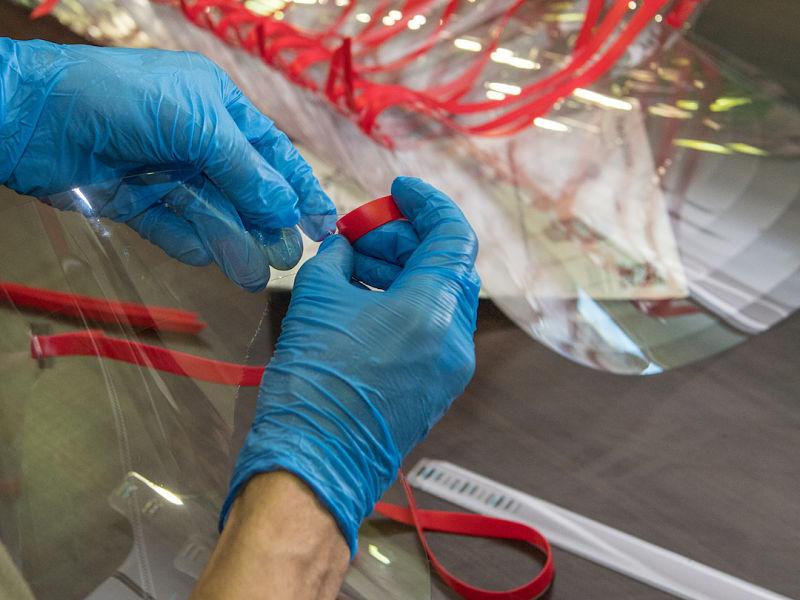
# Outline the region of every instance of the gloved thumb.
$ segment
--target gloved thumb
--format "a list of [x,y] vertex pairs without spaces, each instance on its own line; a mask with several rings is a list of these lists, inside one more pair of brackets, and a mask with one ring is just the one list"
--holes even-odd
[[318,250],[317,255],[309,260],[303,267],[298,275],[298,284],[303,278],[320,276],[332,279],[342,279],[349,282],[353,274],[354,256],[352,247],[342,235],[332,235],[324,240]]

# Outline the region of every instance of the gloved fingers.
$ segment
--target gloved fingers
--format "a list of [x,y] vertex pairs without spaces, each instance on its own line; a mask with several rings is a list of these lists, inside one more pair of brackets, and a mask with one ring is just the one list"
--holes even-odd
[[353,277],[357,280],[375,288],[385,290],[389,288],[402,271],[402,267],[377,258],[362,254],[357,251],[354,254]]
[[[87,199],[96,206],[101,207],[98,215],[120,222],[128,223],[134,217],[143,213],[148,207],[161,203],[163,198],[183,182],[198,175],[196,170],[175,165],[165,165],[158,167],[152,167],[141,173],[127,175],[119,180],[99,183],[81,187],[79,196],[83,199]],[[76,190],[71,191],[77,194]]]
[[409,220],[420,238],[420,244],[408,260],[397,281],[397,285],[405,285],[419,278],[438,280],[442,283],[453,281],[464,282],[473,276],[478,247],[476,235],[461,211],[452,200],[439,190],[416,178],[400,177],[393,182],[392,194],[400,210]]
[[356,252],[402,267],[419,245],[420,241],[411,223],[407,221],[391,221],[357,239],[353,245]]
[[296,227],[264,231],[251,231],[250,233],[262,247],[271,266],[279,270],[289,270],[297,264],[302,256],[303,246],[302,237]]
[[292,227],[299,222],[298,196],[283,176],[266,161],[249,142],[228,112],[223,110],[218,116],[214,130],[205,134],[214,137],[205,143],[205,155],[198,165],[216,185],[236,210],[249,229],[265,230]]
[[160,204],[150,207],[140,214],[128,220],[126,224],[133,229],[143,238],[161,247],[167,255],[189,265],[196,266],[205,266],[211,263],[213,258],[189,222],[179,217],[166,206]]
[[301,229],[313,240],[320,241],[335,231],[336,211],[334,204],[322,189],[310,166],[297,150],[286,135],[268,118],[263,115],[237,88],[227,103],[228,110],[236,124],[259,154],[287,181],[297,195]]
[[207,251],[226,276],[242,288],[249,291],[259,291],[267,285],[269,278],[268,256],[264,248],[248,233],[235,210],[227,203],[213,184],[203,177],[199,176],[178,186],[164,198],[164,205],[179,218],[185,220],[193,229]]
[[[114,219],[114,214],[106,214],[105,209],[113,201],[121,186],[119,179],[115,179],[85,186],[78,187],[40,197],[41,201],[59,210],[74,211],[89,217],[107,216]],[[138,210],[135,214],[142,212],[149,204],[140,205]]]
[[294,288],[296,293],[302,293],[304,289],[321,283],[327,286],[334,284],[350,283],[353,276],[354,262],[354,252],[348,241],[342,235],[333,235],[325,239],[320,246],[316,255],[310,259],[304,264],[296,275]]

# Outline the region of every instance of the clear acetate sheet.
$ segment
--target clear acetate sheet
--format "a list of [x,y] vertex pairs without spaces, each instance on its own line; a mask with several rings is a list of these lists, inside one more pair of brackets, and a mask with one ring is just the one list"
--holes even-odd
[[[226,492],[232,466],[255,409],[258,385],[214,382],[214,367],[208,380],[166,367],[145,350],[133,350],[134,361],[95,355],[95,348],[110,340],[119,347],[185,353],[201,359],[259,368],[268,363],[285,308],[286,295],[274,291],[287,274],[276,271],[266,291],[251,293],[234,286],[216,266],[197,268],[178,263],[124,225],[105,219],[90,219],[75,211],[62,211],[6,190],[2,194],[0,289],[0,535],[9,558],[0,567],[0,590],[9,589],[6,574],[18,571],[37,598],[116,600],[143,598],[162,600],[187,597],[216,542],[219,508]],[[412,537],[367,520],[361,532],[359,553],[350,570],[341,597],[349,600],[377,598],[427,598],[431,595],[428,563]],[[89,351],[54,351],[58,339],[94,335]],[[73,299],[65,308],[37,301],[58,293]],[[140,325],[140,307],[155,321],[155,328]],[[90,187],[81,192],[91,202]]]

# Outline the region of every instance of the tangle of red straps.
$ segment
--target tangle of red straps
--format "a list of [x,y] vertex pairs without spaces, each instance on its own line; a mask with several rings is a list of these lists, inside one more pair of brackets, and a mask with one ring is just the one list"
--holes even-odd
[[[424,89],[413,89],[404,85],[377,82],[369,76],[378,73],[398,73],[440,43],[449,43],[445,29],[460,5],[459,0],[448,0],[430,34],[399,57],[379,65],[363,60],[407,30],[413,15],[423,14],[434,5],[433,0],[405,0],[400,8],[402,16],[389,25],[378,26],[390,6],[389,0],[383,0],[373,9],[368,22],[358,32],[348,36],[340,32],[358,3],[354,0],[342,7],[330,25],[318,30],[305,30],[277,17],[254,14],[239,0],[174,0],[189,21],[210,31],[228,44],[237,45],[282,72],[295,84],[324,94],[328,101],[355,120],[364,131],[389,144],[393,141],[375,131],[379,115],[392,107],[423,115],[461,133],[488,136],[507,136],[529,127],[535,118],[547,114],[555,104],[578,88],[590,85],[608,72],[655,16],[667,10],[667,24],[678,29],[683,27],[702,0],[641,0],[633,10],[627,0],[603,0],[588,0],[586,15],[567,65],[501,100],[474,102],[465,100],[498,46],[502,34],[526,0],[515,0],[499,15],[471,65],[454,78]],[[49,13],[60,0],[45,0],[31,13],[35,18]],[[464,125],[458,116],[486,114],[484,121]],[[321,64],[326,67],[324,81],[319,79],[318,68]],[[283,12],[290,11],[292,4],[288,4]]]

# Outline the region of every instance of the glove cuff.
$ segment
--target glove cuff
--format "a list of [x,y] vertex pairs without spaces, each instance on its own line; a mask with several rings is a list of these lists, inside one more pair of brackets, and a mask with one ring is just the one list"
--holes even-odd
[[[335,519],[354,556],[357,550],[357,533],[363,519],[371,513],[375,504],[395,479],[402,457],[383,419],[377,412],[368,408],[373,399],[370,390],[355,390],[339,381],[316,374],[318,379],[312,383],[295,372],[292,394],[273,394],[263,387],[256,418],[238,457],[228,495],[221,511],[220,528],[224,526],[232,503],[247,481],[256,474],[279,470],[291,472],[305,482]],[[348,407],[361,402],[365,407],[356,418],[338,401],[348,395]],[[272,365],[264,378],[276,382],[282,374]]]

